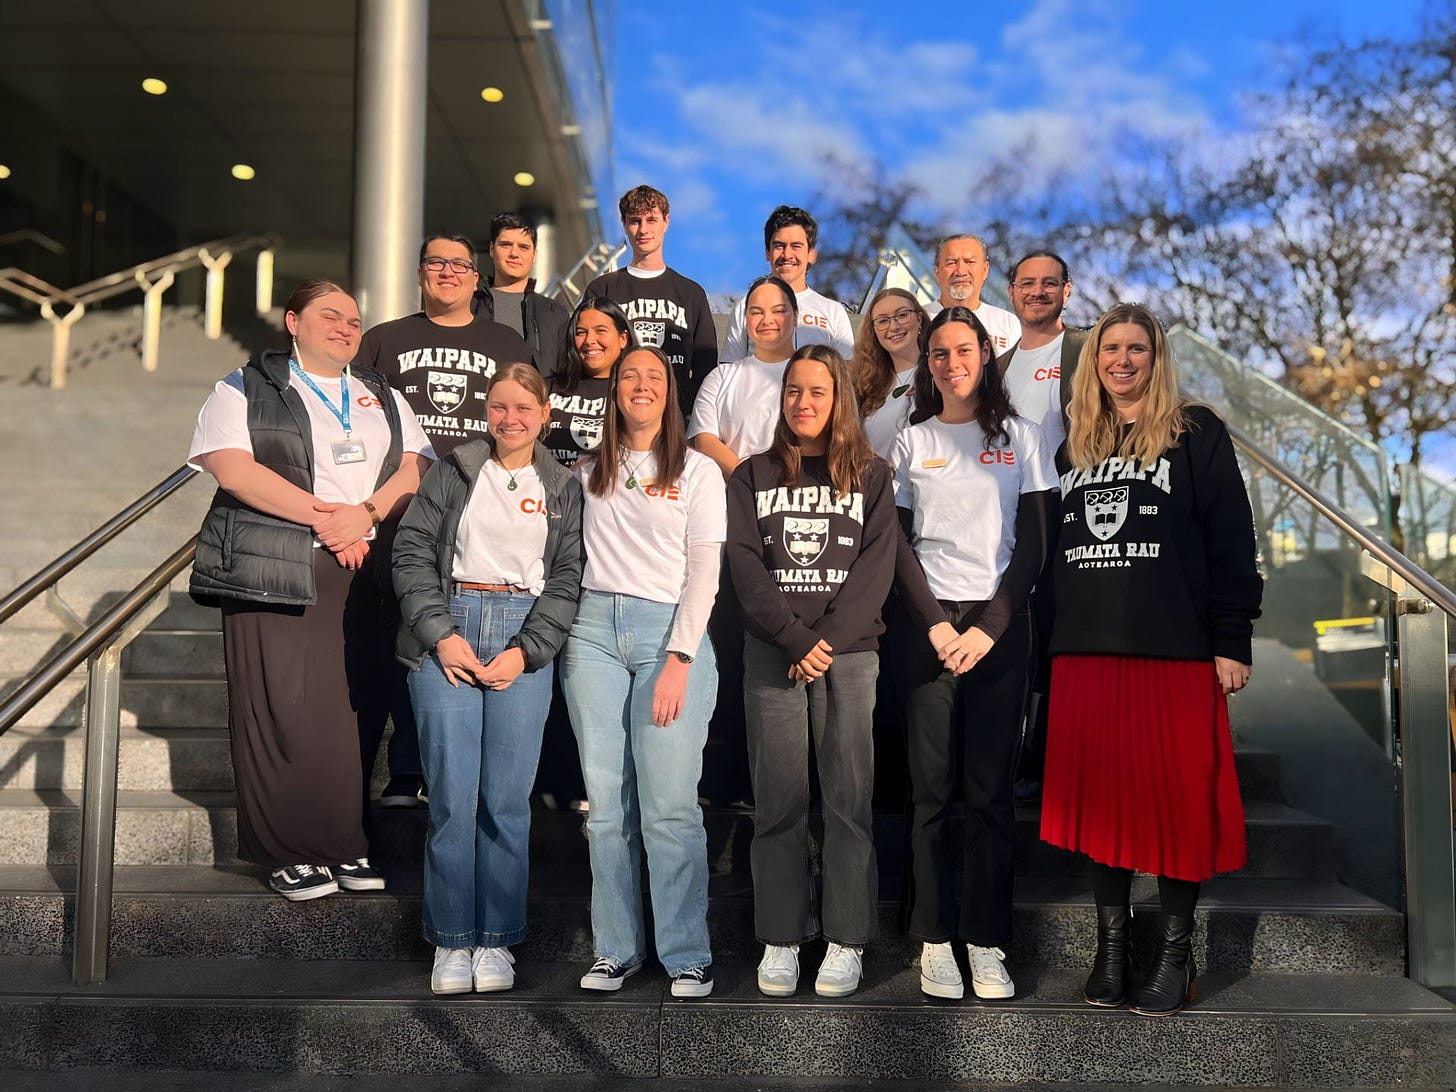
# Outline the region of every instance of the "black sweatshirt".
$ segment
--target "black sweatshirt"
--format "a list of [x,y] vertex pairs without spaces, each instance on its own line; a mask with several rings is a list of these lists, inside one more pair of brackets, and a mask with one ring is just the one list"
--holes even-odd
[[825,457],[804,457],[797,486],[782,488],[780,466],[765,452],[741,462],[729,480],[727,495],[728,537],[725,549],[748,632],[784,650],[791,662],[801,661],[822,638],[835,654],[876,650],[884,628],[880,612],[894,576],[898,528],[889,467],[874,459],[859,490],[842,497],[833,491]]
[[604,274],[593,280],[586,289],[586,296],[601,295],[620,305],[631,323],[638,345],[660,347],[674,366],[678,382],[680,406],[685,418],[690,416],[698,389],[707,373],[718,364],[717,334],[705,292],[699,284],[668,268],[654,276],[638,276],[625,269]]
[[1190,426],[1177,445],[1149,467],[1115,455],[1086,472],[1068,467],[1064,449],[1059,455],[1063,513],[1055,559],[1056,617],[1050,648],[1052,655],[1074,653],[1203,660],[1219,656],[1250,664],[1253,621],[1259,616],[1262,594],[1251,509],[1230,438],[1221,420],[1208,408],[1194,405],[1187,410]]

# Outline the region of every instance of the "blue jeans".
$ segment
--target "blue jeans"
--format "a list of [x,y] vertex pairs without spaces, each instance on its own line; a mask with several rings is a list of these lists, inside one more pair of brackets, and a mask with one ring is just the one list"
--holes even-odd
[[[522,674],[505,690],[488,690],[479,686],[451,686],[433,653],[408,678],[418,728],[422,765],[430,797],[424,876],[423,936],[430,942],[443,947],[504,946],[520,942],[525,937],[530,817],[529,796],[540,754],[543,726],[551,697],[553,666]],[[520,628],[536,599],[525,594],[461,591],[451,598],[450,610],[462,635],[469,641],[482,663],[488,663]]]
[[668,727],[657,727],[652,720],[653,693],[677,607],[626,595],[584,591],[576,619],[561,656],[562,684],[580,750],[590,812],[587,825],[592,873],[592,919],[595,955],[626,965],[646,958],[640,859],[646,848],[658,956],[670,976],[712,964],[706,918],[708,878],[706,835],[697,796],[704,747],[717,689],[716,660],[706,635],[691,666],[682,715]]

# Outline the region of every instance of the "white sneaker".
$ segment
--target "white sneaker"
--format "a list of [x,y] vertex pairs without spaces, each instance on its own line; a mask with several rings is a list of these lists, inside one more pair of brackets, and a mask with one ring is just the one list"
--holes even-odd
[[440,995],[470,993],[473,987],[471,948],[450,948],[437,946],[431,978],[432,992]]
[[796,991],[799,978],[798,945],[766,945],[764,955],[758,967],[757,982],[760,992],[769,996],[790,996]]
[[825,957],[820,966],[815,983],[815,990],[818,995],[828,997],[846,996],[856,991],[862,976],[862,948],[842,946],[829,941]]
[[921,960],[921,990],[929,996],[948,999],[961,999],[964,995],[963,979],[955,959],[951,942],[923,944]]
[[1005,953],[1000,948],[984,947],[968,944],[967,948],[974,992],[980,999],[1004,999],[1013,997],[1015,990],[1014,983],[1004,965]]
[[479,992],[495,992],[508,990],[513,987],[515,976],[513,956],[506,947],[478,947],[473,950],[472,966],[474,991]]

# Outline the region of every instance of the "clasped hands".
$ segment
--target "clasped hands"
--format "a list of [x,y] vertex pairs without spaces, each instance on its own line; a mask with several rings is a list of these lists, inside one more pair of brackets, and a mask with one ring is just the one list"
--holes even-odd
[[470,642],[458,633],[453,633],[436,643],[436,653],[443,673],[452,686],[458,687],[462,682],[468,686],[478,684],[487,689],[502,690],[510,686],[525,668],[524,653],[517,647],[508,648],[484,664],[478,659]]
[[373,520],[362,504],[348,504],[318,501],[314,505],[314,511],[319,514],[312,525],[313,532],[322,544],[334,554],[339,564],[351,571],[357,571],[369,553],[369,542],[363,537],[373,527]]
[[929,630],[929,636],[932,646],[946,669],[958,676],[964,674],[974,668],[993,646],[994,640],[981,629],[973,625],[963,632],[958,632],[950,622],[939,622]]

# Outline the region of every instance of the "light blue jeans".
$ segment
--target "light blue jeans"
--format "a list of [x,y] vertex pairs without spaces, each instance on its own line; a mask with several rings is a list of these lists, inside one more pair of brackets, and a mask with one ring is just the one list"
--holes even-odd
[[[429,792],[429,815],[424,871],[423,936],[432,944],[447,947],[499,947],[521,942],[526,932],[530,816],[529,797],[535,776],[552,688],[552,665],[521,675],[504,691],[449,683],[433,653],[409,677],[410,694],[418,726],[422,769]],[[451,598],[450,610],[462,635],[469,641],[482,663],[488,663],[520,629],[536,598],[526,594],[462,591]]]
[[697,791],[708,724],[716,700],[717,672],[712,646],[705,635],[691,667],[682,715],[668,727],[656,727],[652,718],[653,693],[677,607],[626,595],[584,591],[573,628],[561,655],[562,684],[579,746],[590,811],[587,825],[592,873],[592,919],[595,954],[625,965],[643,960],[646,954],[641,875],[642,851],[646,849],[658,956],[670,976],[712,964],[706,918],[708,878],[706,836]]

